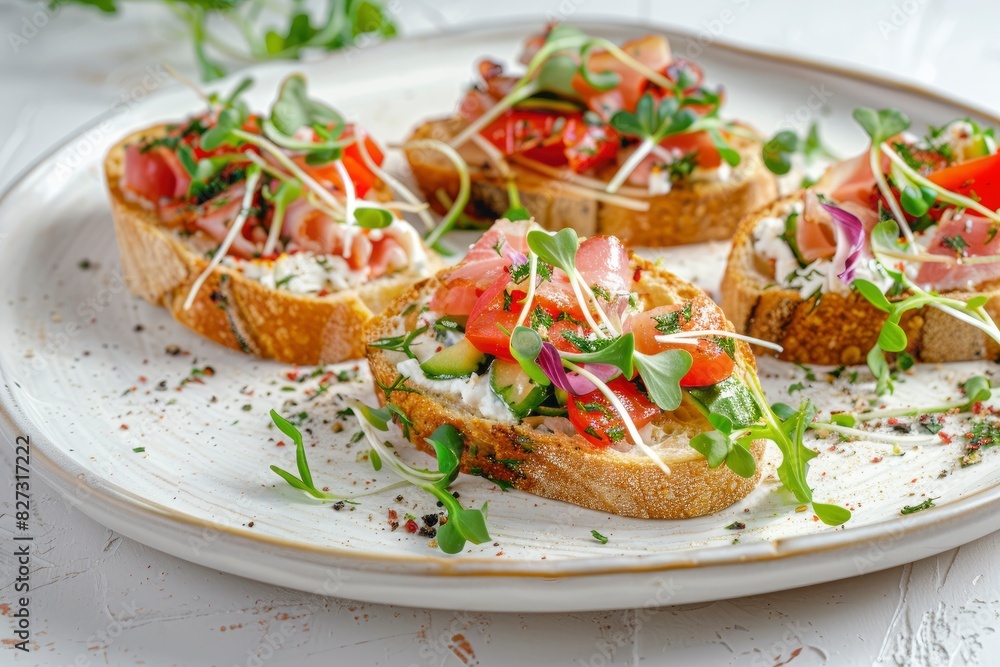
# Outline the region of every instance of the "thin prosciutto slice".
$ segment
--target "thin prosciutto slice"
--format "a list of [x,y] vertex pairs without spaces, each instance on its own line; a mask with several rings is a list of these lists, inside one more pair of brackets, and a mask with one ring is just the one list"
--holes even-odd
[[[966,245],[962,251],[963,256],[972,257],[995,255],[1000,254],[1000,234],[997,234],[995,224],[985,218],[969,214],[963,214],[941,224],[928,249],[930,254],[958,257],[956,246]],[[924,262],[915,278],[917,283],[930,289],[943,290],[970,289],[986,281],[1000,278],[1000,262],[970,265],[957,263],[936,263]]]

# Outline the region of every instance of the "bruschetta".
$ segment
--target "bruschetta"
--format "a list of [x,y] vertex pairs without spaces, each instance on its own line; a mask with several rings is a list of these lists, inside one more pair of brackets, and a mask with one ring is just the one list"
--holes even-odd
[[968,118],[957,120],[918,136],[908,132],[909,120],[897,110],[858,109],[855,116],[873,139],[871,148],[862,155],[832,165],[815,185],[776,201],[746,219],[736,234],[723,281],[721,306],[740,332],[781,345],[781,359],[802,363],[845,365],[877,362],[881,352],[892,353],[908,363],[1000,358],[1000,333],[993,321],[1000,313],[1000,215],[1000,159],[992,133]]
[[[760,388],[751,349],[704,292],[658,266],[630,254],[616,237],[596,236],[581,241],[571,229],[549,234],[533,223],[500,220],[470,250],[463,262],[415,285],[367,325],[368,356],[380,401],[391,403],[407,437],[421,450],[434,453],[426,438],[443,424],[451,424],[465,438],[460,470],[512,488],[614,514],[651,518],[683,518],[713,513],[745,497],[759,481],[764,440],[776,433],[784,450],[791,428],[780,428]],[[842,512],[827,514],[819,504],[817,511],[830,523],[846,521]],[[805,468],[791,475],[780,469],[782,479],[805,479]]]
[[451,117],[428,121],[414,130],[410,145],[429,138],[450,143],[464,158],[466,175],[441,153],[411,146],[405,151],[417,182],[432,205],[458,199],[464,175],[471,183],[471,215],[492,220],[519,204],[546,229],[572,228],[582,235],[611,234],[632,245],[665,246],[731,238],[738,222],[747,214],[773,199],[777,193],[775,177],[761,163],[761,139],[749,126],[720,118],[725,93],[704,87],[702,72],[694,62],[673,56],[665,36],[649,35],[619,45],[564,25],[550,25],[544,34],[529,38],[520,59],[526,68],[519,74],[508,73],[500,63],[487,59],[478,64],[479,81],[468,91]]
[[127,136],[112,148],[105,159],[105,174],[125,279],[131,290],[153,304],[166,307],[178,321],[202,335],[231,348],[297,365],[336,362],[364,356],[362,333],[365,322],[418,279],[432,273],[437,264],[417,232],[401,218],[381,175],[382,150],[360,126],[345,121],[334,109],[307,97],[304,78],[297,75],[287,78],[269,115],[251,114],[237,93],[226,99],[210,96],[207,110],[181,122],[147,128]]

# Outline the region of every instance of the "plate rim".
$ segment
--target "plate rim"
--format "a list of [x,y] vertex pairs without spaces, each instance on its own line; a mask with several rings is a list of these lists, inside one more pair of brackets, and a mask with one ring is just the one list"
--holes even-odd
[[[463,555],[456,557],[410,554],[387,555],[340,546],[320,546],[214,522],[145,500],[70,460],[52,441],[32,441],[31,453],[40,464],[40,475],[65,498],[83,488],[89,502],[98,502],[106,512],[129,519],[148,520],[152,516],[185,534],[194,529],[217,531],[247,546],[262,545],[288,553],[335,559],[338,566],[407,565],[409,569],[397,573],[452,577],[573,578],[660,572],[766,561],[782,561],[824,552],[847,551],[888,536],[896,540],[946,524],[967,520],[1000,504],[1000,484],[974,492],[959,499],[936,507],[934,512],[885,519],[854,528],[832,528],[827,531],[744,544],[706,546],[668,553],[615,556],[613,566],[600,554],[578,558],[545,560],[509,560]],[[784,52],[738,44],[725,39],[713,39],[707,47],[836,76],[905,93],[950,106],[1000,125],[1000,115],[972,103],[952,98],[934,88],[824,60],[799,57]],[[32,178],[41,177],[48,162],[81,137],[113,116],[116,110],[109,109],[72,131],[18,172],[0,195],[0,211],[19,190],[28,187]],[[429,33],[401,37],[369,48],[379,51],[432,38],[447,38],[538,26],[538,17],[517,16],[501,20],[472,22]],[[698,32],[661,23],[595,15],[567,23],[592,29],[649,30],[683,38],[697,38]],[[0,416],[11,434],[27,434],[36,427],[21,411],[8,384],[17,381],[0,365],[0,375],[5,385],[0,405]],[[264,63],[248,67],[221,80],[223,84],[249,72],[333,62],[347,57],[341,52],[297,63]],[[178,91],[179,83],[154,92],[148,99],[154,100]]]

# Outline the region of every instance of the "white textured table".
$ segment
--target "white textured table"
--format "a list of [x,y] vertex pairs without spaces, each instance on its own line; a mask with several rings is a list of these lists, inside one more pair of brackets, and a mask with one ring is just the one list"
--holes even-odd
[[[14,619],[0,617],[0,664],[28,665],[398,665],[609,664],[745,665],[895,664],[918,665],[996,664],[1000,638],[996,633],[1000,604],[999,535],[914,564],[824,585],[749,598],[649,611],[551,615],[453,613],[362,604],[280,589],[203,568],[160,553],[112,533],[66,505],[36,477],[33,500],[35,540],[32,602],[34,652],[9,650]],[[713,0],[702,2],[635,0],[510,0],[489,5],[468,0],[395,0],[391,4],[405,32],[432,31],[465,22],[531,13],[549,19],[601,15],[674,24],[700,33],[675,51],[697,56],[698,42],[723,39],[829,60],[839,60],[919,82],[987,106],[1000,106],[1000,54],[995,37],[1000,5],[963,0],[891,0],[843,0],[826,4],[770,0]],[[0,186],[8,183],[36,157],[100,113],[146,94],[142,78],[164,59],[184,72],[193,72],[187,45],[174,41],[159,9],[140,5],[112,22],[77,8],[62,9],[35,31],[29,25],[42,3],[7,0],[0,7]],[[15,559],[7,548],[0,556],[0,614],[14,598]],[[7,545],[14,526],[12,491],[0,498],[0,531]],[[13,449],[0,445],[5,481],[13,467]]]

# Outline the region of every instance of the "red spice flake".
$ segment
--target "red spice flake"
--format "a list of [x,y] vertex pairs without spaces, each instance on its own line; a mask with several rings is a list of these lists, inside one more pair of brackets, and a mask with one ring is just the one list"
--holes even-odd
[[883,456],[876,456],[871,459],[871,463],[879,463],[883,460]]
[[398,516],[397,511],[393,509],[388,509],[388,522],[391,530],[394,531],[398,529],[399,525]]
[[120,425],[120,429],[123,430],[128,430],[129,428],[129,426],[128,425],[123,423],[123,424]]
[[326,296],[329,295],[329,291],[325,289],[322,289],[317,292],[317,297],[321,298]]
[[941,439],[944,444],[952,444],[952,437],[943,431],[939,431],[937,435]]
[[298,371],[296,368],[295,370],[289,371],[286,373],[286,377],[291,381],[295,381],[297,379],[298,375]]
[[977,415],[983,412],[984,407],[981,401],[978,401],[973,404],[972,408],[972,412]]
[[894,426],[899,424],[899,419],[894,417],[887,420],[887,424],[891,426]]
[[285,445],[284,441],[280,441],[279,439],[276,444],[277,447],[281,447],[285,446]]
[[417,533],[418,529],[417,523],[412,519],[408,519],[404,525],[406,532],[413,534]]
[[640,268],[636,268],[636,269],[633,276],[633,281],[638,283],[641,279],[642,271],[641,266]]
[[147,377],[142,375],[139,376],[139,381],[142,383],[146,383],[147,381]]

